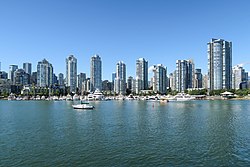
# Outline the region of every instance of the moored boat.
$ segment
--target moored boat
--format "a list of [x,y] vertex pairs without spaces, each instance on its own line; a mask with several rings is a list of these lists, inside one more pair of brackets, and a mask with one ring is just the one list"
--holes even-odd
[[195,98],[188,94],[184,93],[178,93],[175,97],[176,100],[179,101],[185,101],[194,100]]
[[73,108],[76,109],[94,109],[95,107],[91,105],[88,104],[90,103],[85,102],[81,102],[81,104],[72,105]]

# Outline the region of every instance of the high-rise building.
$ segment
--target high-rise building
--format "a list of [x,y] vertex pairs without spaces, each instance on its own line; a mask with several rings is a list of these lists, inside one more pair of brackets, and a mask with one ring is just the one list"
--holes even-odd
[[125,95],[126,91],[126,66],[124,62],[120,61],[116,64],[116,76],[115,81],[114,92],[117,94]]
[[169,74],[169,88],[172,90],[176,90],[176,71],[174,71],[174,72]]
[[109,93],[111,92],[111,87],[112,89],[111,85],[112,87],[112,82],[107,81],[109,80],[104,80],[102,83],[102,88],[104,92]]
[[90,78],[88,78],[83,82],[82,89],[82,94],[84,94],[84,95],[88,93],[89,91],[90,93]]
[[112,89],[111,87],[112,91],[114,91],[114,82],[116,77],[116,73],[114,71],[112,74]]
[[64,77],[63,73],[59,73],[58,76],[58,82],[59,86],[64,86]]
[[30,63],[23,63],[23,68],[25,72],[31,76],[32,68],[32,64]]
[[138,94],[142,91],[140,90],[144,90],[142,88],[143,83],[142,85],[142,80],[138,77],[137,77],[133,80],[134,88],[135,89],[133,89],[136,94]]
[[14,73],[14,85],[20,86],[29,85],[30,83],[30,75],[27,73],[26,73],[24,69],[17,69]]
[[38,62],[37,69],[37,86],[40,87],[48,87],[52,86],[53,82],[53,68],[52,64],[51,64],[45,59],[41,60],[43,61]]
[[163,64],[157,64],[159,65],[154,65],[153,72],[153,80],[152,78],[153,86],[153,91],[157,93],[165,94],[166,92],[167,82],[166,84],[167,80],[167,68],[162,65]]
[[190,88],[193,88],[194,76],[194,64],[192,60],[177,60],[176,63],[176,90],[180,92],[184,92],[186,90]]
[[97,89],[102,90],[102,64],[101,57],[99,55],[95,55],[91,57],[90,74],[90,81],[91,91],[95,91]]
[[129,76],[127,80],[127,89],[132,90],[132,86],[133,78],[132,76]]
[[234,66],[232,72],[232,89],[242,89],[247,88],[248,74],[242,66],[236,65],[238,66]]
[[208,88],[210,92],[210,90],[231,89],[232,77],[232,42],[226,41],[222,39],[212,39],[211,42],[207,43],[208,65]]
[[8,76],[9,80],[10,78],[11,84],[14,84],[14,73],[18,68],[18,66],[16,65],[10,65],[9,68],[9,78]]
[[202,75],[202,88],[204,89],[208,89],[208,76],[206,73],[203,77]]
[[148,89],[148,62],[143,58],[138,58],[140,59],[136,60],[136,78],[138,81],[137,83],[142,85],[138,85],[137,88],[138,86],[138,93],[140,90],[144,90]]
[[83,83],[86,79],[86,73],[79,73],[77,76],[77,85],[79,92],[82,92],[82,87]]
[[54,73],[53,76],[53,85],[57,85],[58,83],[58,79],[56,75]]
[[194,88],[199,89],[203,88],[202,87],[202,76],[201,69],[195,69],[194,84]]
[[0,71],[0,79],[8,79],[8,73],[7,73],[4,71]]
[[77,82],[77,59],[72,55],[71,55],[67,58],[66,59],[66,86],[70,87],[70,92],[76,92]]
[[32,72],[31,77],[31,84],[35,86],[37,85],[37,72]]

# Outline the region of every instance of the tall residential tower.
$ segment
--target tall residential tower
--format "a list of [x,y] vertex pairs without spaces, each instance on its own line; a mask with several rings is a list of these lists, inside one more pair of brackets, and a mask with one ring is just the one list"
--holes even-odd
[[76,92],[77,82],[77,59],[72,55],[71,55],[67,58],[66,59],[66,86],[70,87],[70,92]]
[[91,57],[90,74],[90,83],[91,91],[95,91],[97,89],[102,90],[102,64],[101,57],[99,55],[95,55]]
[[213,39],[208,43],[207,44],[208,66],[208,89],[209,91],[213,90],[226,89],[231,89],[232,77],[232,42],[226,41],[222,39]]
[[162,65],[163,64],[157,64],[159,65],[154,65],[153,74],[153,91],[157,93],[164,94],[166,93],[167,83],[167,68]]
[[18,69],[18,65],[10,65],[9,68],[9,75],[8,79],[10,79],[11,83],[14,84],[14,72]]
[[53,68],[52,64],[51,64],[45,59],[41,60],[43,61],[38,62],[37,69],[37,86],[40,87],[48,87],[52,86],[53,82]]
[[180,92],[184,92],[186,90],[190,88],[193,88],[194,76],[194,64],[192,60],[177,60],[176,63],[176,90]]
[[30,63],[23,63],[23,68],[25,72],[31,76],[32,68],[32,64]]
[[126,66],[124,62],[120,61],[116,64],[116,76],[114,86],[114,92],[117,94],[125,95],[126,91]]
[[136,79],[140,80],[140,82],[136,82],[139,84],[141,85],[136,86],[139,88],[138,93],[140,90],[144,90],[148,89],[148,61],[147,61],[143,58],[138,58],[140,59],[136,60]]

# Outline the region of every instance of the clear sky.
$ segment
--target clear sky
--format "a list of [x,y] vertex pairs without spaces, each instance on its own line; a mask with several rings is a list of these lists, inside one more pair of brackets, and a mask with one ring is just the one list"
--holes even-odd
[[[22,67],[22,62],[32,62],[32,71],[36,71],[37,62],[45,58],[53,65],[55,73],[65,73],[65,60],[68,55],[73,54],[78,60],[78,72],[85,72],[89,77],[90,69],[90,57],[95,54],[100,54],[103,64],[103,79],[111,79],[111,73],[115,71],[117,61],[124,61],[127,66],[127,76],[131,75],[135,76],[135,60],[142,57],[149,61],[149,66],[156,64],[162,64],[168,67],[168,74],[175,69],[175,61],[178,59],[193,59],[197,68],[202,68],[203,73],[207,73],[207,43],[212,38],[221,38],[233,42],[233,65],[245,62],[250,62],[250,0],[244,0],[145,0],[0,0],[0,61],[2,64],[2,70],[8,71],[9,64],[16,64]],[[250,71],[250,64],[244,66],[247,71]]]

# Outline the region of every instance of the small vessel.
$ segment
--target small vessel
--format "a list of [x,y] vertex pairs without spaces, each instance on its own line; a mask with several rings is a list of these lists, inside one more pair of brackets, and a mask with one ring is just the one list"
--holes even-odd
[[8,96],[8,100],[16,100],[16,98],[14,94],[12,93]]
[[77,94],[76,93],[73,97],[74,102],[75,101],[80,100],[80,96]]
[[72,105],[73,108],[76,109],[94,109],[95,107],[91,105],[88,104],[90,103],[85,102],[81,102],[81,104]]
[[127,96],[126,99],[129,100],[134,100],[134,98],[133,94],[131,94]]
[[69,93],[66,97],[66,101],[72,101],[73,100],[71,95]]
[[104,96],[100,90],[98,89],[97,89],[93,92],[95,93],[91,93],[87,96],[87,100],[90,101],[96,100],[96,101],[100,100],[104,100]]
[[178,93],[175,97],[176,100],[179,101],[185,101],[194,100],[195,98],[188,94],[184,93]]

